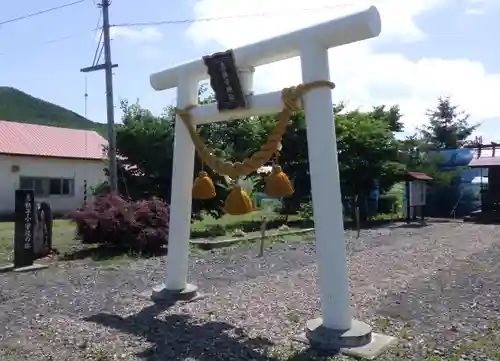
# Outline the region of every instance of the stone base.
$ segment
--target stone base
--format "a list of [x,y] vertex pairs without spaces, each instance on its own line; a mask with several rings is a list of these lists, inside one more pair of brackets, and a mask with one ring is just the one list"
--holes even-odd
[[361,359],[373,360],[398,341],[395,337],[374,333],[369,325],[354,319],[350,330],[338,330],[328,329],[323,326],[321,317],[307,322],[306,331],[295,339],[305,343],[309,343],[312,348],[316,348],[327,351],[338,352]]
[[8,265],[0,266],[0,273],[12,271],[13,272],[25,272],[34,271],[42,269],[48,268],[48,265],[38,264],[31,264],[33,265],[23,267],[15,268],[14,265]]
[[364,346],[352,348],[344,348],[340,350],[343,354],[357,358],[362,359],[369,360],[373,360],[389,349],[391,347],[397,344],[398,341],[397,338],[387,335],[375,333],[372,333],[371,342]]
[[369,325],[353,319],[351,328],[348,330],[335,330],[324,327],[322,318],[317,318],[307,322],[306,329],[306,337],[312,345],[325,350],[337,350],[344,348],[361,347],[371,342],[372,329]]
[[198,287],[192,284],[187,284],[185,288],[181,290],[172,290],[166,289],[165,284],[160,284],[162,285],[155,286],[152,291],[147,291],[140,294],[141,297],[150,300],[154,302],[166,302],[189,301],[194,301],[199,299],[204,297],[206,297],[198,292]]
[[11,264],[7,264],[9,265],[1,265],[0,268],[0,273],[9,272],[7,271],[12,271],[14,268],[15,267]]

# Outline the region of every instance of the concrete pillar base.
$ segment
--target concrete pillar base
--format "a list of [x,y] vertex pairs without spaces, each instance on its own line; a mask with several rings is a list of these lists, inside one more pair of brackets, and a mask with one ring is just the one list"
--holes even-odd
[[295,339],[301,342],[308,343],[311,347],[325,351],[338,352],[361,359],[372,360],[376,358],[397,342],[396,338],[391,336],[373,333],[371,327],[367,324],[357,320],[352,320],[352,327],[348,330],[337,330],[329,329],[323,326],[323,320],[319,318],[307,322],[306,328],[306,332]]
[[338,350],[344,348],[361,347],[371,342],[372,334],[372,329],[368,324],[355,320],[352,321],[352,327],[347,330],[336,330],[323,327],[323,318],[317,318],[307,322],[306,327],[306,336],[310,343],[322,349]]
[[9,272],[9,271],[22,273],[20,272],[26,272],[35,271],[47,268],[50,266],[43,264],[37,264],[35,263],[31,265],[23,267],[15,268],[14,265],[10,265],[0,266],[0,273]]
[[199,299],[203,297],[203,295],[199,293],[196,285],[191,284],[187,284],[185,288],[181,290],[170,290],[166,288],[164,284],[156,286],[150,291],[145,292],[140,294],[141,298],[145,298],[154,302],[166,302],[189,301],[194,301]]

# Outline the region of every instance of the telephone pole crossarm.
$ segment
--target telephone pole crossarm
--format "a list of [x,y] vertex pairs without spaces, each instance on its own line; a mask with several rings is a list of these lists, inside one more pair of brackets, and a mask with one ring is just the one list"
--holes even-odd
[[[98,65],[87,67],[80,69],[80,72],[85,73],[102,70],[105,70],[106,68],[106,64],[100,64]],[[110,67],[115,68],[119,67],[118,66],[117,64],[114,64]]]

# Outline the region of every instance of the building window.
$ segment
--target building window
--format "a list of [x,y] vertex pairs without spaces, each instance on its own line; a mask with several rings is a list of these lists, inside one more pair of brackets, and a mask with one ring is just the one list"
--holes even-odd
[[50,191],[50,195],[61,195],[62,193],[62,179],[57,178],[53,178],[49,180],[50,188],[49,186]]
[[34,190],[36,196],[44,196],[59,195],[70,196],[74,195],[74,179],[60,178],[52,178],[30,177],[20,177],[20,189],[30,190]]
[[46,180],[42,178],[28,177],[20,177],[20,189],[29,190],[34,190],[35,195],[38,196],[44,196],[48,194],[48,182],[44,181]]
[[62,179],[62,194],[65,195],[73,195],[73,180],[71,179]]

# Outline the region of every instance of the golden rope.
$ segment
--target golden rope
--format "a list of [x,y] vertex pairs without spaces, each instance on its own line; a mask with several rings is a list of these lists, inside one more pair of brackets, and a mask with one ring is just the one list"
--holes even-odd
[[241,162],[234,163],[225,161],[214,156],[211,150],[206,146],[193,125],[190,110],[199,105],[190,105],[183,109],[176,109],[177,113],[184,123],[194,144],[196,150],[201,160],[214,171],[219,174],[228,176],[234,179],[252,173],[269,161],[278,149],[282,138],[286,130],[287,125],[293,112],[297,110],[299,101],[305,93],[314,88],[323,87],[335,88],[335,83],[328,81],[316,81],[299,85],[295,87],[286,88],[282,90],[283,109],[278,115],[275,127],[262,147],[250,157]]

